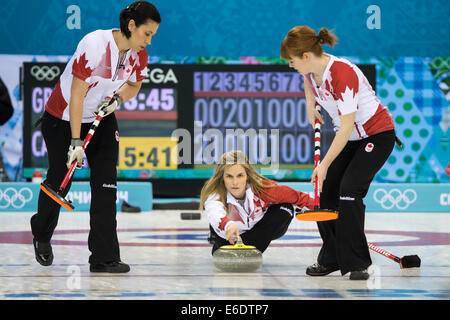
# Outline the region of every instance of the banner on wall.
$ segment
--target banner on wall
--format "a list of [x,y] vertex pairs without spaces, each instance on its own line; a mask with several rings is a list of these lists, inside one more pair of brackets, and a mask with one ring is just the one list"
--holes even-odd
[[[0,212],[5,211],[9,211],[32,212],[37,210],[37,206],[40,187],[40,183],[31,183],[9,182],[7,183],[0,183]],[[117,210],[119,211],[124,200],[134,206],[139,206],[143,212],[152,210],[152,184],[149,182],[117,182]],[[74,211],[89,211],[91,200],[91,194],[89,182],[73,182],[70,190],[65,199],[72,201],[75,208]],[[62,208],[63,211],[69,211],[63,208]]]
[[[350,0],[294,1],[287,0],[271,1],[240,0],[214,1],[156,0],[150,2],[154,3],[162,17],[162,23],[149,50],[152,55],[173,54],[187,56],[278,56],[281,42],[288,31],[295,26],[306,24],[318,32],[321,27],[334,28],[340,43],[331,50],[338,55],[388,56],[415,55],[449,55],[448,22],[446,18],[449,6],[447,0],[421,1],[416,0],[378,1],[365,0],[359,1]],[[89,32],[99,29],[119,28],[119,13],[134,0],[112,0],[105,6],[99,6],[97,1],[84,0],[70,1],[35,1],[29,0],[17,1],[7,0],[1,2],[9,9],[0,11],[0,19],[4,27],[0,29],[0,52],[19,54],[26,52],[37,54],[70,55],[75,51],[77,43]]]
[[[374,183],[370,186],[368,193],[364,199],[367,212],[443,212],[450,213],[450,184],[404,184]],[[313,186],[309,183],[280,183],[278,184],[288,186],[296,190],[309,193],[314,198],[314,191]]]

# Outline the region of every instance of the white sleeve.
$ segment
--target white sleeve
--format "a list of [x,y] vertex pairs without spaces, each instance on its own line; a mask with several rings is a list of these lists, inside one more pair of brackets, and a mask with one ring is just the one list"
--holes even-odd
[[227,217],[225,209],[222,202],[219,199],[219,195],[215,194],[208,197],[204,204],[205,210],[208,220],[210,224],[218,235],[226,240],[225,231],[229,223],[235,223]]
[[344,115],[352,113],[357,111],[358,107],[358,103],[359,81],[358,77],[356,73],[351,66],[345,64],[341,64],[335,69],[333,69],[332,82],[334,93],[337,97],[337,105],[340,115]]
[[96,37],[96,33],[94,32],[85,36],[79,43],[73,57],[73,62],[72,69],[71,73],[78,78],[85,81],[89,83],[93,70],[97,67],[100,62],[102,54],[105,54],[100,49],[98,44],[99,42]]

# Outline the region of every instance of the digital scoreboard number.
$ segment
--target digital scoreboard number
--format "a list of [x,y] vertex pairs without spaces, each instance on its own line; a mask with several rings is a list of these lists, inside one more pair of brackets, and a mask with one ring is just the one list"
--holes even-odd
[[[300,165],[312,163],[312,134],[307,115],[303,79],[297,72],[254,71],[232,72],[206,72],[194,72],[194,121],[201,121],[205,132],[209,129],[219,129],[224,139],[223,144],[228,151],[237,147],[240,138],[244,138],[241,144],[250,161],[256,164],[267,164],[271,161],[275,161],[281,165]],[[231,129],[241,128],[245,135],[240,135]],[[209,142],[204,141],[205,148]],[[218,154],[213,157],[217,160]]]
[[119,158],[118,168],[135,169],[177,169],[177,145],[178,141],[169,137],[123,137],[120,139]]
[[[137,96],[125,102],[115,111],[119,124],[120,143],[118,170],[189,169],[214,167],[224,152],[235,149],[244,151],[252,164],[264,166],[276,162],[282,169],[313,169],[313,131],[307,116],[303,77],[286,65],[224,65],[172,64],[149,64],[149,72]],[[47,168],[47,155],[40,128],[34,128],[33,124],[43,113],[45,104],[64,69],[65,63],[25,63],[23,71],[24,121],[24,146],[23,150],[24,167]],[[321,129],[322,153],[326,152],[334,136],[331,121],[324,112],[325,122]],[[359,65],[375,91],[376,72],[374,65]],[[183,129],[189,136],[178,140],[172,136],[176,129]],[[181,142],[191,148],[182,150]]]
[[[290,169],[313,169],[313,142],[314,134],[307,115],[303,76],[285,64],[283,65],[184,65],[179,67],[187,74],[184,81],[192,96],[185,97],[192,105],[191,114],[187,114],[183,109],[183,118],[189,119],[185,126],[189,126],[193,137],[193,158],[194,168],[210,167],[217,163],[224,152],[235,149],[243,150],[252,164],[264,166],[274,164],[279,168]],[[322,152],[326,152],[335,135],[331,120],[326,113],[322,113],[326,121],[321,130]],[[376,73],[375,65],[358,65],[375,91]]]

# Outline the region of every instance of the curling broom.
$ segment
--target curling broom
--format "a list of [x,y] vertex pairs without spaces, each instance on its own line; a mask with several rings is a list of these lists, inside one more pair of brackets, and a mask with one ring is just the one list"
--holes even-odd
[[368,247],[372,250],[400,264],[400,268],[412,268],[416,267],[419,268],[421,264],[421,259],[416,255],[411,255],[400,258],[382,249],[377,247],[373,244],[369,242],[368,243]]
[[[70,211],[72,211],[74,208],[70,200],[66,200],[62,195],[75,170],[77,163],[76,158],[72,163],[57,191],[56,191],[48,184],[45,181],[41,183],[40,188],[46,194],[52,199],[63,207]],[[88,132],[85,138],[83,145],[83,152],[84,152],[100,122],[103,117],[104,117],[105,113],[103,110],[100,110],[97,115]]]
[[[334,220],[338,218],[338,212],[332,210],[324,209],[319,208],[320,199],[319,194],[318,179],[316,175],[315,180],[315,184],[314,191],[315,189],[314,204],[314,209],[306,211],[296,214],[296,219],[303,221],[323,221]],[[320,122],[317,118],[315,121],[315,145],[314,164],[316,168],[320,160],[320,130],[321,126]],[[320,114],[320,106],[316,104],[316,109]]]

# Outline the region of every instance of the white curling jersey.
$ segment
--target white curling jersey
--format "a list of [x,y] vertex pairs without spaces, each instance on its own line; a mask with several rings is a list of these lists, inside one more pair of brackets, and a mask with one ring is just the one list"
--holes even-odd
[[341,126],[341,121],[340,116],[356,112],[354,128],[350,136],[349,140],[360,140],[378,133],[394,129],[394,122],[387,108],[381,104],[366,77],[358,67],[346,59],[340,58],[327,54],[330,58],[329,62],[324,72],[321,86],[317,86],[312,73],[305,75],[305,80],[308,81],[315,97],[316,103],[326,110],[332,119],[333,123],[334,129],[337,132]]
[[113,38],[113,29],[108,30],[97,30],[86,35],[79,43],[75,53],[66,66],[60,78],[46,104],[45,110],[52,115],[63,120],[69,121],[69,111],[68,104],[70,101],[71,87],[72,81],[74,76],[90,84],[84,100],[83,106],[82,123],[93,122],[98,105],[104,97],[110,96],[123,85],[126,81],[137,82],[141,81],[147,76],[148,55],[146,49],[137,52],[130,48],[124,56],[122,61],[119,61],[119,50]]

